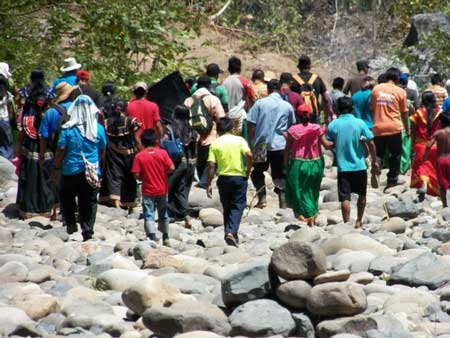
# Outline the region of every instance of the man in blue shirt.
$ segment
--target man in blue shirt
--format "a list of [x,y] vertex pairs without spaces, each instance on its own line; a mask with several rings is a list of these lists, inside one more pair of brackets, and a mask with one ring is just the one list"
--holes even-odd
[[64,60],[64,64],[60,69],[63,74],[62,76],[54,80],[53,85],[53,89],[55,90],[57,85],[60,83],[65,82],[72,86],[76,86],[77,82],[76,72],[80,69],[81,69],[82,65],[77,62],[75,58],[71,57]]
[[373,78],[368,75],[364,80],[362,85],[362,89],[356,92],[352,97],[355,115],[357,118],[362,119],[370,130],[373,128],[372,114],[370,109],[371,95],[372,90],[375,85],[375,82]]
[[252,181],[258,193],[258,203],[256,207],[262,208],[266,206],[266,196],[264,172],[267,171],[270,164],[272,179],[275,186],[275,191],[279,197],[280,208],[286,208],[284,198],[285,176],[283,172],[283,162],[284,150],[286,146],[286,140],[284,134],[288,129],[292,125],[296,123],[295,114],[292,105],[288,102],[282,99],[279,93],[280,89],[280,84],[278,80],[271,80],[267,85],[269,96],[262,98],[256,102],[250,110],[247,116],[248,128],[248,143],[251,145],[254,156],[254,164],[251,176]]
[[40,142],[40,150],[39,161],[42,166],[44,164],[48,147],[53,153],[55,153],[62,122],[63,115],[67,115],[67,111],[71,104],[70,95],[73,89],[74,88],[67,83],[63,82],[56,86],[56,95],[53,106],[47,110],[41,122],[39,130]]
[[333,142],[338,170],[338,194],[344,222],[348,222],[350,218],[351,206],[350,208],[351,193],[358,193],[357,209],[358,209],[355,227],[358,228],[362,226],[362,221],[366,203],[367,179],[367,166],[365,157],[367,152],[367,145],[370,153],[373,170],[378,168],[378,163],[376,157],[376,149],[372,133],[363,121],[354,117],[352,99],[349,97],[341,97],[337,102],[339,118],[330,123],[326,136],[328,140]]

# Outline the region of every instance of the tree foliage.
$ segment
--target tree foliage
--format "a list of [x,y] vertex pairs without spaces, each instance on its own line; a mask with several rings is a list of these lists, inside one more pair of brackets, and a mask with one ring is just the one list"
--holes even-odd
[[74,55],[85,67],[95,73],[93,78],[97,84],[105,80],[112,80],[124,85],[128,85],[145,74],[147,80],[155,79],[173,70],[193,66],[183,58],[188,49],[185,43],[188,38],[198,33],[203,22],[202,10],[190,10],[185,1],[158,0],[139,1],[135,0],[122,1],[116,0],[78,0],[67,2],[52,0],[3,0],[0,12],[0,60],[8,62],[12,67],[17,80],[25,79],[33,67],[39,66],[45,69],[53,77],[59,73],[58,68],[65,56]]

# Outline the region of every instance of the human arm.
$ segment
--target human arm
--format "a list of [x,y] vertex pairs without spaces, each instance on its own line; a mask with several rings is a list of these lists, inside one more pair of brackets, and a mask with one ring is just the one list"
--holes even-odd
[[158,136],[158,140],[159,139],[163,136],[164,132],[163,126],[162,125],[160,121],[156,121],[155,124],[155,130]]
[[328,150],[332,149],[334,146],[334,142],[327,140],[326,136],[324,135],[323,134],[320,138],[320,142],[323,147]]
[[61,177],[61,169],[65,154],[65,147],[58,147],[55,154],[54,161],[54,166],[52,174],[52,179],[55,185],[59,186],[60,179]]
[[438,134],[436,134],[432,136],[432,137],[428,142],[426,146],[426,148],[423,156],[421,160],[422,163],[426,161],[429,155],[429,153],[431,149],[436,142],[436,135]]
[[252,143],[255,133],[255,128],[256,128],[255,124],[247,120],[248,123],[247,124],[248,131],[247,140],[249,145],[250,145],[251,147]]
[[373,169],[379,170],[380,168],[380,166],[377,159],[376,152],[376,148],[374,140],[370,140],[367,144],[368,146],[369,152],[371,159],[371,165]]
[[290,154],[292,145],[292,140],[288,133],[287,132],[285,137],[286,139],[286,148],[285,146],[283,161],[284,167],[287,167],[289,163]]
[[246,167],[247,165],[246,172],[246,177],[248,178],[250,176],[253,166],[253,155],[251,151],[249,151],[245,154],[246,156]]
[[401,115],[402,120],[405,131],[405,132],[409,137],[411,133],[408,123],[408,120],[409,116],[408,111],[404,111],[406,112],[402,112]]
[[208,161],[208,168],[207,191],[207,196],[210,198],[212,198],[212,181],[214,177],[215,167],[215,163],[213,162]]
[[410,130],[408,121],[409,117],[409,112],[407,100],[407,96],[406,91],[403,91],[403,93],[399,99],[399,107],[404,128],[405,129],[405,133],[409,136],[410,134]]
[[347,80],[343,89],[343,93],[347,95],[348,95],[348,94],[350,91],[350,80]]

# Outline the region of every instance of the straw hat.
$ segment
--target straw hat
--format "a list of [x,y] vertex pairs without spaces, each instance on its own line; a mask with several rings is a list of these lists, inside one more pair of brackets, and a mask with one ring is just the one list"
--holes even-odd
[[66,72],[76,70],[81,68],[82,66],[81,64],[77,63],[76,59],[72,57],[64,60],[64,65],[59,69],[63,72]]
[[54,100],[55,103],[58,103],[63,101],[67,99],[70,95],[74,88],[66,82],[62,82],[57,85],[55,89],[56,91],[56,96]]

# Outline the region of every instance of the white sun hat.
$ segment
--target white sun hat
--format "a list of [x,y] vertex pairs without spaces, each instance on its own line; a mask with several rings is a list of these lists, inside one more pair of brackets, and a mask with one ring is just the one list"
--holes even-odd
[[82,66],[81,64],[77,63],[76,59],[72,57],[71,57],[64,60],[64,65],[59,69],[63,72],[66,72],[76,70],[81,68]]

